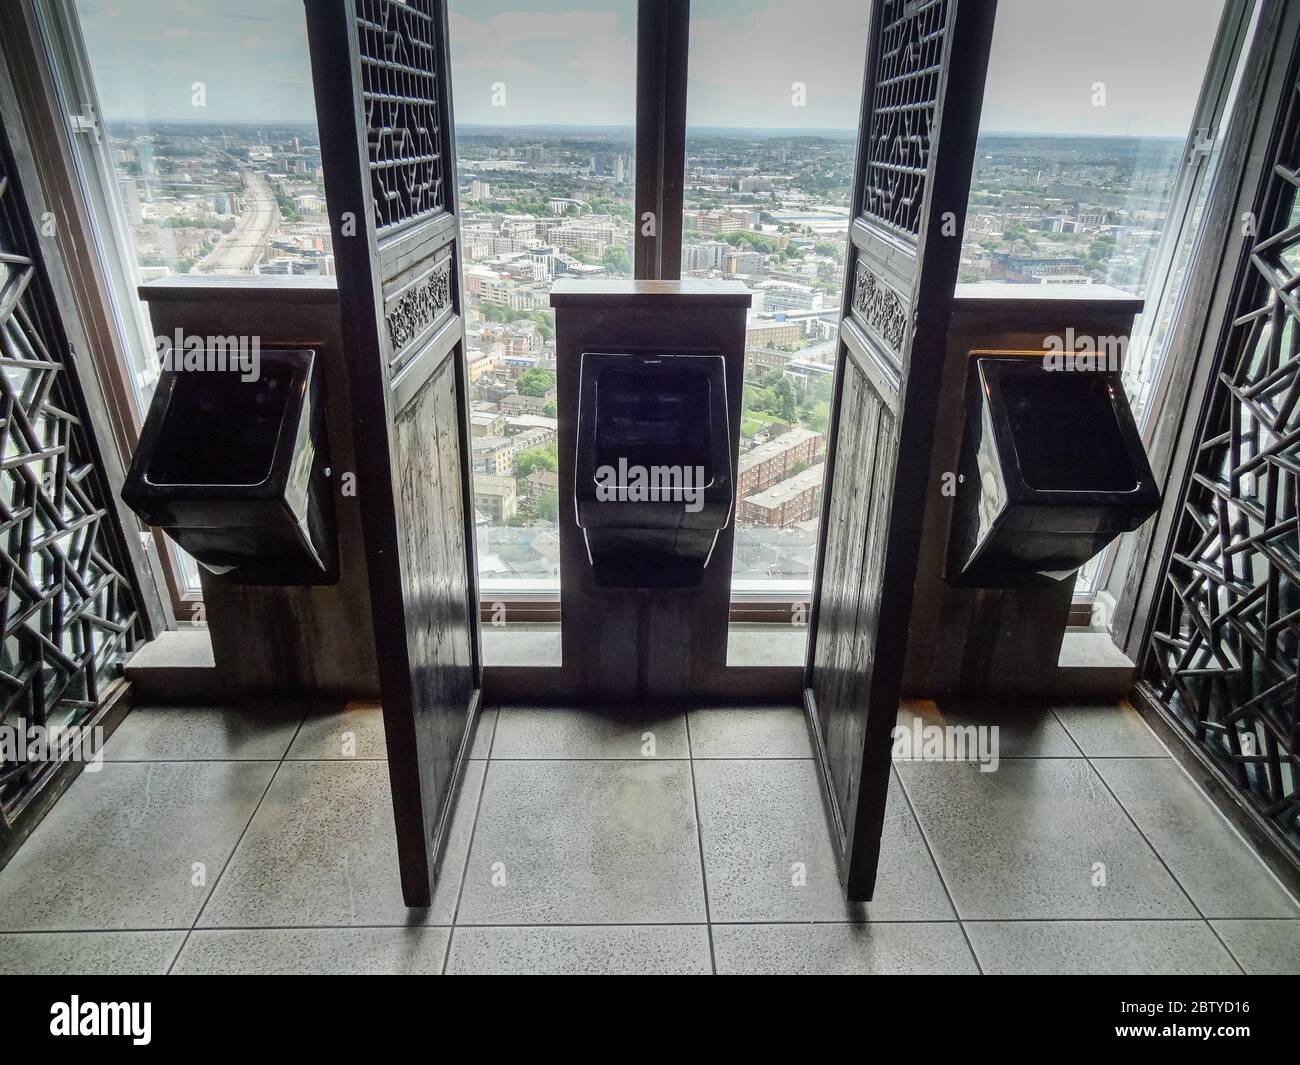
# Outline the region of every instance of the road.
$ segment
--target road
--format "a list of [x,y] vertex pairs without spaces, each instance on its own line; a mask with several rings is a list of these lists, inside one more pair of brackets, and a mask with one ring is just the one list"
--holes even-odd
[[247,171],[243,173],[245,207],[231,232],[223,236],[213,249],[193,270],[199,273],[234,274],[249,273],[262,258],[280,220],[279,210],[271,188],[264,175]]

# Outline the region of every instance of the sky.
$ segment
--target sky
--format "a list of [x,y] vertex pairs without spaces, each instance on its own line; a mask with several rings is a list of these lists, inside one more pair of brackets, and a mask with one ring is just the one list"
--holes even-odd
[[[1104,135],[1185,136],[1223,0],[1000,0],[981,127],[986,130]],[[109,120],[303,122],[315,117],[301,0],[76,0],[102,104]],[[479,125],[633,125],[635,107],[635,0],[450,0],[454,103],[458,122]],[[869,6],[865,0],[692,0],[688,95],[688,125],[793,129],[851,129],[857,125]],[[205,106],[193,104],[193,84],[204,82]],[[1093,103],[1098,81],[1106,87],[1104,107]]]

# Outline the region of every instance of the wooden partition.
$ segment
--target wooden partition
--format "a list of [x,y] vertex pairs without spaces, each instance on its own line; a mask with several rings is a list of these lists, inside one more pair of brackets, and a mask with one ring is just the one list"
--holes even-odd
[[231,336],[257,337],[261,348],[313,348],[321,353],[325,376],[326,409],[341,573],[337,584],[313,587],[236,585],[201,570],[204,609],[221,689],[211,694],[218,699],[256,695],[320,696],[337,699],[374,699],[380,694],[358,494],[340,491],[346,473],[356,471],[347,372],[340,332],[339,305],[333,278],[293,279],[270,285],[266,278],[179,276],[145,284],[141,289],[156,335]]
[[[1128,338],[1143,301],[1103,286],[1035,286],[991,284],[957,286],[944,360],[910,626],[903,692],[908,697],[1065,694],[1071,682],[1058,666],[1075,584],[1071,579],[1043,588],[990,589],[954,587],[945,577],[954,495],[944,490],[944,476],[956,474],[966,416],[965,395],[973,351],[1047,353],[1046,338]],[[1085,448],[1089,440],[1061,440],[1061,448]]]
[[740,282],[662,281],[558,282],[553,289],[552,304],[556,309],[561,573],[562,687],[567,696],[580,701],[657,700],[699,696],[713,689],[726,668],[734,515],[718,536],[700,585],[687,589],[656,590],[597,587],[577,519],[574,493],[580,371],[583,352],[642,354],[720,354],[725,358],[732,481],[736,473],[746,313],[752,296]]

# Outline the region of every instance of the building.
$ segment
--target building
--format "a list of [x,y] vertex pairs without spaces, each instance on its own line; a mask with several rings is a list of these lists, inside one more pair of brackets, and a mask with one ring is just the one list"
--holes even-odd
[[492,373],[496,367],[495,359],[487,352],[480,350],[470,350],[467,354],[467,373],[470,384],[475,383],[488,374]]
[[745,353],[745,372],[747,380],[758,377],[771,370],[785,371],[790,364],[797,356],[796,352],[762,347],[747,347]]
[[472,438],[472,463],[475,474],[506,475],[511,473],[513,466],[513,453],[511,439],[501,436],[485,435]]
[[749,227],[749,216],[743,212],[726,210],[698,211],[694,219],[696,229],[702,232],[720,233],[724,234],[743,231]]
[[722,269],[724,273],[733,274],[756,274],[761,273],[765,270],[767,263],[767,257],[764,253],[747,249],[729,249],[725,255]]
[[762,285],[763,309],[770,312],[799,311],[816,311],[822,308],[824,297],[822,290],[809,285],[787,282],[772,281]]
[[796,345],[802,339],[803,331],[799,323],[795,321],[778,319],[760,319],[750,318],[746,325],[746,348],[755,347],[778,348]]
[[471,436],[475,438],[504,435],[506,426],[505,417],[500,411],[494,411],[479,409],[470,410],[469,419]]
[[558,419],[539,415],[514,415],[506,418],[505,430],[507,435],[513,436],[531,429],[547,429],[553,436],[558,430]]
[[544,495],[548,493],[558,493],[559,485],[558,473],[552,471],[536,470],[524,479],[524,499],[534,504]]
[[501,413],[507,415],[539,415],[543,413],[549,403],[554,402],[554,395],[537,397],[515,393],[509,393],[502,398],[499,404]]
[[516,484],[513,476],[483,474],[473,477],[474,506],[477,512],[481,514],[492,524],[503,524],[516,515],[518,502]]
[[799,387],[803,388],[818,380],[833,379],[835,367],[832,363],[803,358],[794,358],[786,365],[785,372],[795,379]]
[[742,499],[767,488],[784,479],[792,468],[800,464],[811,465],[820,457],[823,439],[822,434],[807,428],[798,427],[790,429],[768,442],[757,446],[741,455],[738,464],[737,496]]
[[761,491],[743,498],[738,513],[738,520],[743,523],[773,527],[786,527],[811,518],[815,513],[817,497],[823,482],[825,463],[820,462]]
[[514,434],[509,437],[510,450],[512,458],[516,457],[522,452],[533,448],[542,446],[556,438],[556,431],[552,428],[540,426],[534,426],[523,430]]
[[1032,283],[1041,278],[1057,275],[1077,275],[1081,273],[1085,264],[1083,259],[1073,256],[1043,256],[1025,255],[1006,252],[994,252],[990,277],[1014,283]]

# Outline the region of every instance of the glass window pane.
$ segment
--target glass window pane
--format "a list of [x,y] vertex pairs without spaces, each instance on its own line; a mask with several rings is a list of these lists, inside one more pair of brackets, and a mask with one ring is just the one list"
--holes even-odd
[[[558,591],[556,354],[549,291],[556,277],[630,277],[633,234],[636,0],[612,2],[452,0],[449,11],[459,179],[465,315],[479,567],[483,600],[513,600]],[[489,635],[484,644],[489,662],[501,660]]]
[[327,263],[330,247],[302,5],[235,0],[219,5],[130,4],[77,0],[77,9],[97,89],[121,200],[130,226],[142,280],[178,273],[249,274],[318,274]]
[[[220,274],[311,275],[333,272],[302,4],[280,0],[229,0],[216,4],[76,0],[73,5],[89,67],[89,100],[97,100],[101,145],[89,170],[103,187],[105,254],[121,256],[125,283],[117,295],[130,364],[126,369],[139,413],[144,413],[158,376],[159,362],[146,315],[134,302],[138,283],[179,273]],[[197,570],[191,558],[174,551],[186,589],[198,590]]]
[[[1143,293],[1151,277],[1206,66],[1223,7],[1223,0],[1096,0],[1083,18],[1074,0],[1004,0],[999,4],[966,224],[960,282],[994,281],[1039,285],[1107,285],[1132,293]],[[1170,61],[1151,62],[1155,47]]]
[[691,11],[682,277],[739,279],[754,293],[747,331],[732,594],[773,599],[807,596],[811,589],[847,237],[870,5],[847,0],[694,0]]

